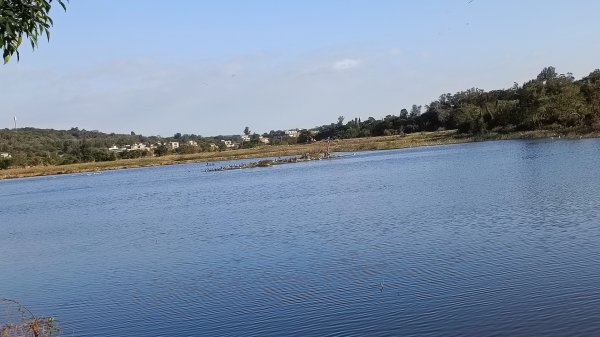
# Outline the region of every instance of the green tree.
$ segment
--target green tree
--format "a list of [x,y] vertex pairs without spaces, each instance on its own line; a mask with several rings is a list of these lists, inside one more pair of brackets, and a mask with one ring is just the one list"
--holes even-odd
[[409,113],[409,118],[414,118],[418,117],[421,113],[421,109],[423,108],[419,105],[418,106],[413,104],[411,108],[410,115]]
[[158,148],[154,149],[154,154],[159,157],[167,154],[168,152],[168,148],[163,144],[160,145],[156,147]]
[[183,145],[182,145],[174,151],[178,154],[193,154],[198,152],[199,148],[195,146],[192,146],[185,144]]
[[581,80],[582,86],[581,90],[586,100],[588,107],[588,114],[586,115],[586,119],[588,123],[596,119],[600,119],[600,70],[597,69]]
[[298,143],[302,144],[305,143],[310,143],[314,140],[309,130],[301,130],[298,137],[297,142]]
[[245,134],[243,135],[249,136],[251,133],[250,129],[247,125],[244,129],[243,133]]
[[0,159],[0,169],[7,169],[11,166],[12,162],[12,159]]
[[409,114],[407,109],[403,108],[403,110],[402,108],[399,116],[403,119],[407,119],[408,118],[408,114]]
[[[16,55],[19,60],[19,48],[23,41],[23,35],[28,39],[33,49],[37,47],[39,37],[45,35],[48,40],[50,39],[50,28],[53,24],[53,20],[49,15],[52,5],[53,0],[5,0],[0,0],[0,47],[3,51],[3,59],[5,64],[10,60],[11,56]],[[57,3],[66,11],[65,0],[54,0]]]
[[547,90],[549,98],[547,106],[549,113],[552,117],[552,122],[558,122],[562,126],[574,126],[582,123],[585,116],[585,99],[582,93],[579,85],[574,82],[574,77],[570,74],[565,75],[561,75],[547,82]]
[[544,68],[537,77],[537,80],[542,81],[546,81],[551,80],[557,77],[557,75],[555,67],[550,66]]

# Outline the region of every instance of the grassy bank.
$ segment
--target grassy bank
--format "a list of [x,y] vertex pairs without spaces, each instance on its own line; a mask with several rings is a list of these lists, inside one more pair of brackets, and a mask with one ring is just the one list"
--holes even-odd
[[290,156],[327,151],[334,152],[349,152],[371,150],[397,149],[413,147],[464,143],[476,141],[511,139],[527,139],[546,138],[562,136],[566,138],[599,137],[599,133],[580,134],[575,132],[571,133],[560,133],[544,130],[540,131],[519,132],[498,134],[499,133],[491,133],[476,136],[460,135],[453,131],[445,131],[414,133],[403,136],[389,136],[338,140],[329,142],[319,142],[308,144],[277,146],[265,146],[249,149],[244,149],[216,152],[208,152],[184,155],[172,155],[160,157],[152,157],[101,162],[84,163],[56,166],[40,166],[21,168],[12,168],[5,170],[0,170],[0,179],[6,179],[39,176],[88,172],[168,165],[187,163],[217,161],[267,157]]

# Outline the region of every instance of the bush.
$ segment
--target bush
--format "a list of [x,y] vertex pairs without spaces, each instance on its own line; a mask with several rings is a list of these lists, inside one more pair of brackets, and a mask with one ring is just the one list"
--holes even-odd
[[2,159],[0,159],[0,169],[8,169],[12,164],[12,159],[4,158]]
[[34,316],[30,310],[18,302],[13,300],[5,299],[0,299],[0,337],[50,337],[59,333],[60,329],[53,317],[42,317]]

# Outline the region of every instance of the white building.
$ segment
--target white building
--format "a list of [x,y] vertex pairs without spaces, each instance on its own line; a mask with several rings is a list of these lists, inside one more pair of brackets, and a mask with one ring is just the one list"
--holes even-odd
[[299,136],[299,132],[296,128],[296,130],[288,130],[284,131],[285,135],[292,138],[297,138]]
[[148,150],[147,146],[145,144],[139,143],[140,144],[136,143],[129,148],[129,151],[136,150]]
[[251,140],[250,136],[248,135],[242,135],[240,136],[242,140],[242,141],[246,142]]
[[264,144],[269,144],[270,140],[270,139],[266,137],[261,136],[258,138],[259,142],[260,142]]
[[107,149],[111,152],[123,152],[129,150],[125,147],[120,147],[122,148],[115,146],[117,145],[114,145]]
[[188,145],[197,147],[198,145],[199,144],[195,141],[193,140],[189,140],[191,141],[188,141]]
[[175,149],[179,148],[179,142],[170,142],[169,141],[168,146],[171,150],[175,150]]
[[235,147],[235,144],[230,140],[221,140],[221,142],[223,142],[225,144],[226,148],[231,148]]
[[8,153],[0,153],[0,158],[12,158],[12,156]]

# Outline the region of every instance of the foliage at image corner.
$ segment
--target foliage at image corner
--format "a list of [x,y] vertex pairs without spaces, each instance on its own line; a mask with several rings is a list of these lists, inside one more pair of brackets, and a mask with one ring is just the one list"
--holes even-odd
[[27,39],[34,50],[37,47],[39,38],[45,36],[48,41],[50,38],[50,29],[54,23],[50,16],[50,12],[53,3],[58,3],[66,12],[66,4],[69,0],[0,0],[0,47],[2,50],[2,56],[4,64],[8,63],[14,54],[19,60],[19,48],[24,41],[23,36]]
[[18,301],[4,298],[0,298],[0,308],[2,315],[0,315],[0,337],[50,337],[59,335],[61,330],[55,318],[51,316],[47,317],[40,317],[33,314],[32,311]]

